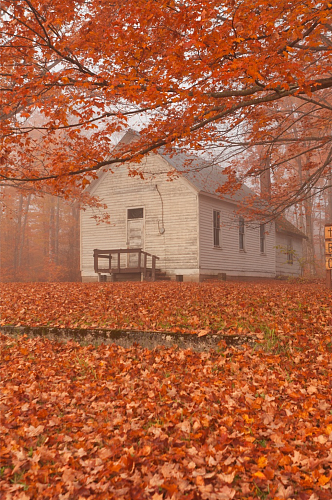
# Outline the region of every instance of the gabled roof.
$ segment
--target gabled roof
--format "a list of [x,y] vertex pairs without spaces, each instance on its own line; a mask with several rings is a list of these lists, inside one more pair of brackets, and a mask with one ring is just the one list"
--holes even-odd
[[[224,174],[221,167],[210,162],[201,157],[187,154],[178,149],[172,154],[166,153],[164,148],[159,148],[159,150],[153,153],[163,158],[167,163],[184,177],[199,193],[217,196],[221,198],[216,191],[218,187],[224,185],[228,180],[228,176]],[[247,200],[251,200],[252,208],[256,207],[262,209],[262,205],[267,203],[262,200],[249,188],[243,183],[240,188],[231,193],[223,194],[222,199],[238,204]],[[308,238],[305,234],[297,228],[283,216],[279,216],[276,220],[276,230],[288,234],[297,236],[303,238]],[[120,151],[123,146],[139,139],[139,134],[132,129],[128,129],[120,141],[114,148],[111,157],[116,151]],[[98,173],[98,178],[93,181],[89,186],[89,190],[97,184],[106,173],[105,169]]]
[[[224,174],[221,167],[211,163],[202,158],[182,152],[178,150],[172,155],[164,153],[161,148],[157,153],[164,159],[177,171],[182,174],[185,179],[196,188],[198,192],[204,193],[221,197],[216,191],[218,187],[224,185],[228,180],[228,176]],[[246,198],[251,198],[255,197],[255,193],[246,186],[242,183],[241,188],[232,193],[228,193],[222,196],[223,199],[237,204]]]
[[[114,146],[108,159],[109,160],[114,157],[116,153],[120,152],[123,146],[130,143],[135,141],[139,139],[139,134],[132,129],[128,129],[120,140],[117,145]],[[105,174],[113,168],[110,165],[109,167],[102,168],[97,171],[97,176],[91,181],[86,190],[91,192],[101,180],[105,175]]]
[[[199,192],[221,197],[215,190],[226,183],[228,179],[227,175],[223,174],[221,167],[205,160],[204,158],[184,153],[179,149],[172,154],[165,153],[164,148],[158,148],[160,150],[153,152],[161,157],[173,168],[178,172]],[[246,199],[257,199],[255,193],[242,183],[241,188],[234,191],[234,193],[225,193],[222,197],[225,200],[237,204]],[[124,146],[138,139],[140,135],[132,129],[128,129],[122,138],[112,151],[111,157]],[[98,177],[92,181],[87,189],[90,191],[98,184],[108,170],[103,169],[98,172]],[[261,200],[257,200],[253,205],[257,204]]]
[[292,236],[296,236],[304,239],[308,239],[304,232],[303,232],[294,225],[283,216],[279,216],[276,220],[276,231],[291,235]]

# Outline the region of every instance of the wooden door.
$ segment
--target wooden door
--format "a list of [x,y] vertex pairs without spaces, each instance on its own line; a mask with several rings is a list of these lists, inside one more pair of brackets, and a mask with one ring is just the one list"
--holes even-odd
[[[143,250],[144,248],[144,228],[143,209],[128,209],[127,230],[127,245],[129,249],[139,248]],[[134,268],[139,266],[138,258],[138,254],[128,254],[128,267]]]

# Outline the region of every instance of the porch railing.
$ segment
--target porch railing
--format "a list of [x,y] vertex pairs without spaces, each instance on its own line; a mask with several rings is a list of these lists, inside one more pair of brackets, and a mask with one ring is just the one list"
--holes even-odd
[[[109,274],[114,277],[117,274],[142,273],[143,279],[149,278],[153,281],[155,281],[156,269],[156,261],[160,258],[140,249],[118,249],[106,250],[94,249],[94,270],[98,275],[105,274]],[[106,267],[101,267],[100,264],[99,259],[106,260]]]

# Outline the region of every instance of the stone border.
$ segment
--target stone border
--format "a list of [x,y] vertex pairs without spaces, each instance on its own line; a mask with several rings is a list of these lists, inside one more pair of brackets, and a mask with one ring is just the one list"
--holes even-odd
[[144,348],[153,349],[159,346],[169,347],[176,346],[181,349],[191,349],[197,352],[207,351],[211,349],[218,350],[218,344],[223,341],[229,346],[233,346],[242,349],[244,344],[255,345],[258,340],[256,336],[208,334],[201,337],[188,333],[160,332],[99,329],[77,329],[46,327],[26,327],[4,326],[0,328],[0,332],[10,335],[26,335],[31,338],[38,337],[43,337],[58,341],[65,342],[73,340],[79,343],[99,345],[102,344],[115,344],[127,348],[137,344]]

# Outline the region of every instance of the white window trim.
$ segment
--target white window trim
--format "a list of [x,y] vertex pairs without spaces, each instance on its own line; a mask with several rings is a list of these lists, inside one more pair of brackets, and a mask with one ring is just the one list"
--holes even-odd
[[[246,239],[245,222],[244,217],[240,216],[238,222],[238,244],[239,252],[246,252]],[[243,234],[243,248],[241,248],[240,243],[240,234]],[[243,233],[240,233],[240,221],[241,223],[243,219]]]
[[287,264],[289,265],[293,265],[294,263],[293,245],[293,243],[292,238],[288,238],[287,243],[287,254],[286,252],[287,260]]

